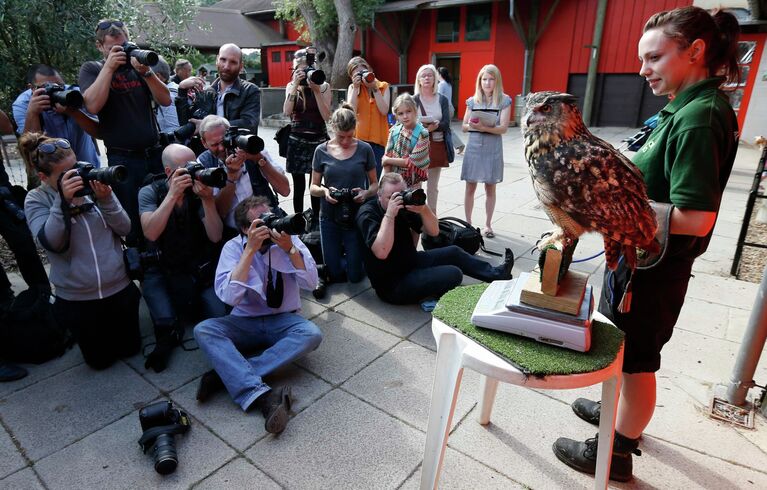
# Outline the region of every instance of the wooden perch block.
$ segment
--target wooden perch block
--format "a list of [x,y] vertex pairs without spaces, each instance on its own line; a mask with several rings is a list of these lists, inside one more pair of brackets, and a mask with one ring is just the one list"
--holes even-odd
[[545,252],[545,259],[541,282],[541,289],[543,293],[552,296],[557,296],[559,285],[559,274],[562,261],[562,252],[556,249],[547,249]]
[[[543,284],[537,274],[531,274],[521,293],[521,301],[532,306],[549,309],[573,315],[578,315],[586,288],[588,278],[588,274],[583,273],[570,270],[565,275],[559,286],[558,290],[555,295],[547,294],[542,288]],[[547,256],[547,263],[549,259]]]

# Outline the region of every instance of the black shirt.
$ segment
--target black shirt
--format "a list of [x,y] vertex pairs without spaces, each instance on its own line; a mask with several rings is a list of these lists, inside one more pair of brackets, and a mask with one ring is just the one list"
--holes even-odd
[[[114,72],[111,82],[109,95],[105,104],[98,114],[100,130],[100,134],[107,148],[118,148],[128,150],[144,150],[153,146],[158,143],[158,135],[151,105],[152,95],[146,83],[138,72],[131,68],[123,68]],[[89,61],[80,66],[79,83],[82,92],[86,91],[95,81],[103,67],[103,62]]]
[[372,246],[375,241],[382,222],[384,218],[385,211],[377,198],[368,201],[361,206],[356,219],[358,229],[366,246],[364,255],[366,272],[374,289],[386,291],[393,289],[399,280],[415,268],[417,252],[411,230],[421,233],[422,223],[420,216],[414,213],[402,210],[395,219],[394,240],[392,248],[386,259],[382,260],[377,258],[372,251]]

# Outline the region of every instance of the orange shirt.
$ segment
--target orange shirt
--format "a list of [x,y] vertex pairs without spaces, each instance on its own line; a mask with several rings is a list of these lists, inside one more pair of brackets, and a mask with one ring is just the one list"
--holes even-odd
[[[387,143],[389,127],[386,115],[382,115],[378,109],[375,99],[375,97],[371,97],[369,91],[363,86],[358,97],[356,114],[357,118],[356,132],[355,137],[361,140],[374,143],[385,147]],[[390,85],[386,82],[378,81],[378,88],[383,95],[388,89]]]

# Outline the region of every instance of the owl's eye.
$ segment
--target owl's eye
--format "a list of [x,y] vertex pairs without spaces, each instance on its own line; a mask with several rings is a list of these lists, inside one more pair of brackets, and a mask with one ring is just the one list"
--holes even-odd
[[549,104],[545,104],[541,106],[540,111],[540,112],[547,113],[551,111],[551,107]]

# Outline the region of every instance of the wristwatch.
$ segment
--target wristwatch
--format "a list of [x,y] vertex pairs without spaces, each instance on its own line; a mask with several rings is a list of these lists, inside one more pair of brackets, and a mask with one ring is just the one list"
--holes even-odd
[[289,255],[294,255],[298,253],[299,253],[299,251],[295,246],[291,246],[290,250],[288,252]]

